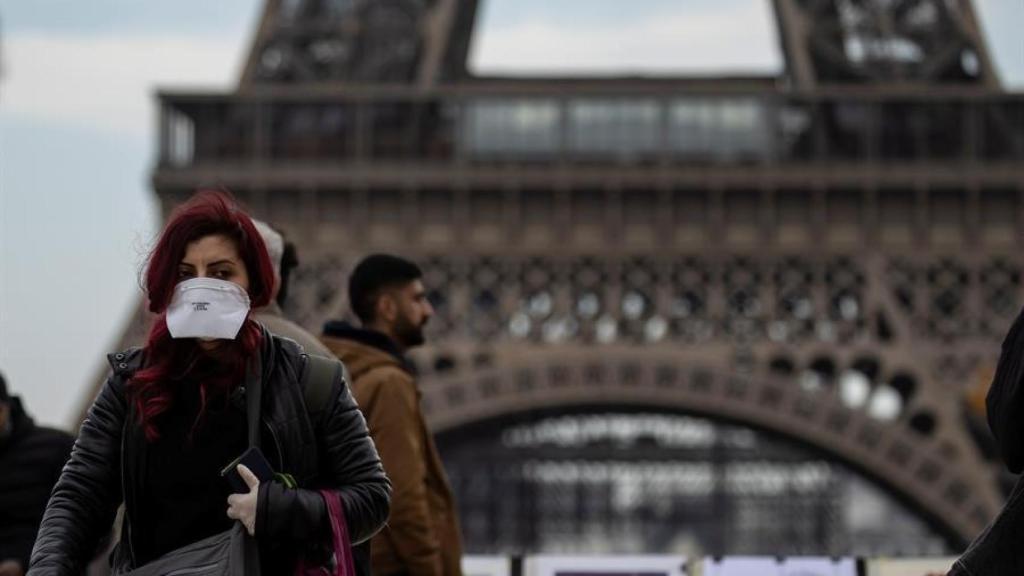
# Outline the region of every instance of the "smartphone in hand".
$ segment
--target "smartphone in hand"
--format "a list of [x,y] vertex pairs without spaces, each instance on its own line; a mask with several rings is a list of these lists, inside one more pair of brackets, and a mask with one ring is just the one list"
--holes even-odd
[[274,473],[272,468],[258,447],[250,447],[249,449],[221,470],[221,476],[227,480],[235,493],[249,493],[249,488],[237,470],[238,464],[243,464],[248,467],[261,483],[272,481]]

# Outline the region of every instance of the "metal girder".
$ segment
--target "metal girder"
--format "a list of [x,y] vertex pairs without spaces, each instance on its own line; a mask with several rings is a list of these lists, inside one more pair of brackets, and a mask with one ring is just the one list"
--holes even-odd
[[832,84],[975,84],[998,89],[999,82],[970,0],[903,0],[896,2],[885,0],[773,0],[788,74],[795,87],[805,89]]
[[476,6],[476,0],[267,0],[265,7],[240,83],[240,90],[268,84],[301,84],[323,82],[362,82],[376,84],[415,84],[427,86],[465,76],[465,59]]

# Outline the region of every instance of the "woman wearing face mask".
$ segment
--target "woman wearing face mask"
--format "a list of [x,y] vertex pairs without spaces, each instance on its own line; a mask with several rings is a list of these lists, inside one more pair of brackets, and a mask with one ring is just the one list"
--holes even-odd
[[[309,360],[295,342],[275,337],[249,317],[249,309],[267,305],[273,289],[273,273],[266,249],[250,218],[225,193],[202,191],[173,213],[150,256],[144,279],[150,310],[156,316],[145,347],[110,355],[113,372],[89,411],[69,460],[51,496],[32,556],[29,575],[80,574],[122,502],[126,505],[120,541],[111,559],[115,574],[137,568],[167,553],[230,528],[237,519],[258,542],[263,574],[290,574],[297,559],[311,544],[331,542],[331,524],[324,497],[312,488],[335,490],[340,498],[352,543],[366,540],[382,526],[388,515],[390,487],[361,415],[342,378],[333,383],[323,408],[311,414],[305,406],[302,374]],[[238,468],[250,491],[235,494],[220,472],[248,448],[245,382],[255,374],[262,379],[260,449],[276,472],[290,474],[300,487],[291,489],[276,481],[259,482],[247,468]]]

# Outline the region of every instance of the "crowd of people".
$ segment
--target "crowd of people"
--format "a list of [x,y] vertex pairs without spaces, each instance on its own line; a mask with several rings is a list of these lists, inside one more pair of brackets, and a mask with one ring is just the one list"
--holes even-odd
[[[326,318],[320,336],[312,335],[282,313],[291,271],[298,261],[294,248],[271,225],[251,219],[225,191],[200,191],[171,214],[147,262],[144,279],[148,308],[154,319],[145,344],[109,355],[111,371],[76,436],[36,425],[0,377],[0,576],[79,575],[95,557],[105,553],[113,574],[324,574],[460,576],[462,548],[455,503],[439,454],[421,411],[416,375],[405,353],[425,342],[424,329],[433,313],[418,265],[396,255],[374,254],[360,261],[348,279],[348,301],[357,324]],[[1024,392],[1024,315],[1008,333],[988,401],[989,422],[1012,471],[1024,468],[1024,421],[1018,416]],[[952,568],[955,575],[1024,574],[1024,556],[1017,541],[1024,530],[1024,484],[1018,484],[1001,514]]]

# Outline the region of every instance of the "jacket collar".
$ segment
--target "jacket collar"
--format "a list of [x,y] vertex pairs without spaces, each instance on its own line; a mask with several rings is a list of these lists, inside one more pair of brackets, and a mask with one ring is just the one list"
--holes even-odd
[[[261,341],[259,355],[259,362],[262,373],[262,382],[266,384],[274,370],[276,358],[275,359],[274,348],[275,344],[273,335],[265,326],[257,322],[257,325],[261,331]],[[264,386],[264,391],[267,387],[268,386]]]
[[394,357],[407,372],[414,373],[413,366],[390,337],[378,331],[356,327],[345,321],[334,320],[325,323],[323,329],[323,335],[344,340],[351,340],[382,351]]

